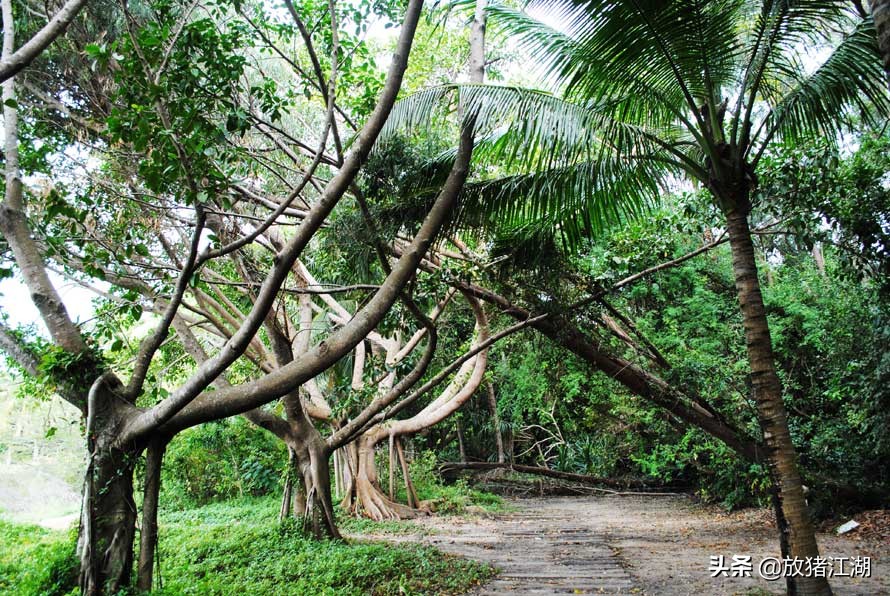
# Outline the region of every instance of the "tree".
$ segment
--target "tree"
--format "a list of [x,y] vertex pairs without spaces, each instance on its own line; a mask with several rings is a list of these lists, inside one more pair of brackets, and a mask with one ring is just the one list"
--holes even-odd
[[[422,4],[413,1],[408,6],[392,64],[379,98],[348,152],[332,164],[338,169],[301,216],[296,231],[281,242],[243,321],[237,322],[220,352],[209,357],[174,391],[151,403],[141,402],[151,364],[178,314],[186,291],[196,283],[200,267],[250,245],[285,212],[298,193],[266,210],[265,223],[218,249],[200,250],[202,231],[212,229],[213,211],[229,207],[224,163],[211,161],[218,150],[207,148],[211,138],[225,147],[228,140],[217,132],[243,130],[244,113],[235,110],[221,127],[218,106],[235,107],[227,97],[240,78],[244,64],[231,45],[244,27],[233,23],[232,35],[219,34],[210,18],[191,18],[188,12],[162,29],[166,38],[151,37],[155,25],[133,29],[138,20],[126,11],[127,33],[117,55],[113,46],[90,45],[88,51],[100,66],[111,64],[129,84],[120,89],[136,99],[122,110],[98,115],[108,120],[111,145],[122,143],[137,154],[138,168],[123,186],[143,185],[158,197],[180,199],[187,213],[185,242],[175,249],[161,233],[157,239],[177,272],[172,284],[150,287],[162,308],[157,326],[141,344],[133,366],[115,371],[72,321],[47,275],[47,257],[57,255],[64,243],[34,236],[23,199],[22,173],[18,161],[19,134],[15,77],[4,81],[6,180],[0,225],[20,271],[51,334],[55,368],[49,371],[66,396],[84,412],[90,453],[79,545],[82,589],[87,594],[114,592],[129,583],[136,512],[133,497],[133,471],[138,454],[151,445],[151,463],[157,466],[164,441],[194,424],[250,411],[290,392],[344,356],[373,329],[397,300],[452,208],[467,173],[472,144],[471,126],[463,127],[458,158],[439,201],[435,201],[405,256],[396,262],[384,283],[347,324],[279,368],[250,381],[207,394],[212,383],[256,343],[255,336],[265,322],[295,262],[349,188],[364,163],[398,93]],[[75,250],[59,258],[66,265],[80,265],[87,276],[106,277],[121,289],[140,284],[128,275],[110,276]],[[331,3],[332,65],[326,102],[328,123],[333,121],[338,25]],[[37,370],[35,350],[14,333],[3,333],[25,370]],[[4,3],[4,58],[13,58],[14,26],[10,2]],[[250,88],[265,110],[275,111],[274,99],[261,86]],[[159,3],[158,20],[173,19],[170,3]],[[188,52],[201,52],[202,71],[189,64]],[[95,222],[69,217],[88,231]],[[184,52],[175,52],[181,35],[189,42]],[[173,67],[184,68],[175,79],[163,76]],[[143,245],[134,251],[150,260],[151,252]],[[182,112],[168,109],[171,101],[181,101]],[[182,120],[196,105],[206,109]],[[68,204],[62,215],[77,213]],[[127,383],[118,374],[130,373]]]
[[[505,176],[467,187],[464,209],[481,214],[484,226],[527,247],[555,233],[569,246],[597,230],[610,212],[633,213],[657,197],[659,187],[678,175],[706,187],[723,214],[732,251],[737,293],[744,324],[752,388],[775,492],[775,502],[783,552],[792,557],[818,556],[814,532],[807,510],[775,365],[748,221],[760,158],[775,142],[822,136],[835,143],[854,111],[868,123],[887,116],[890,105],[877,54],[874,23],[843,2],[806,3],[676,0],[666,3],[567,0],[529,4],[527,13],[496,4],[489,7],[490,22],[539,62],[546,78],[562,88],[562,100],[543,93],[501,88],[462,88],[459,92],[486,102],[491,122],[509,122],[478,147],[477,156],[501,163]],[[789,591],[805,594],[831,593],[825,578],[789,578]],[[817,66],[802,57],[806,45],[830,48],[832,53]],[[544,10],[556,28],[533,18],[534,10]],[[409,108],[396,109],[407,120],[425,117]],[[414,107],[433,101],[440,88],[418,98]]]

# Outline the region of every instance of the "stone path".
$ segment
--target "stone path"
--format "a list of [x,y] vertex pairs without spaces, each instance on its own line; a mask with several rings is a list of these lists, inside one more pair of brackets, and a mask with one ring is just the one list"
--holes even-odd
[[[508,500],[513,512],[494,516],[434,516],[413,521],[429,532],[376,537],[383,540],[423,542],[449,553],[486,562],[502,570],[490,583],[476,589],[472,595],[638,594],[648,596],[683,596],[707,594],[717,596],[783,595],[784,581],[769,582],[755,574],[750,577],[711,577],[708,560],[714,555],[751,555],[755,561],[778,554],[774,527],[767,510],[746,510],[729,514],[713,507],[702,507],[681,496],[592,496]],[[822,555],[836,557],[871,556],[872,576],[868,578],[833,578],[832,587],[836,596],[890,596],[890,558],[887,544],[821,532],[818,537]]]
[[527,499],[516,504],[519,510],[514,513],[499,515],[492,519],[478,520],[466,525],[453,520],[443,526],[440,520],[431,522],[437,533],[427,537],[424,541],[446,552],[489,563],[502,571],[495,579],[473,593],[479,595],[513,594],[518,595],[594,594],[627,594],[637,592],[633,578],[624,568],[601,532],[595,531],[576,507],[568,507],[565,499]]

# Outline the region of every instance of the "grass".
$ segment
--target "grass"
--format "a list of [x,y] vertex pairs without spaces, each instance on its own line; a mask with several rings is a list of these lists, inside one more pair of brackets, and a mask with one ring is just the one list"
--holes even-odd
[[[273,595],[341,595],[460,594],[490,577],[494,570],[479,563],[445,555],[435,549],[419,546],[398,546],[374,542],[314,541],[306,538],[294,524],[277,522],[278,503],[276,498],[249,498],[216,503],[190,510],[162,512],[160,520],[160,560],[162,588],[156,593],[166,595],[206,594]],[[74,588],[76,581],[73,535],[37,527],[0,522],[0,592],[21,595],[64,594]],[[416,528],[409,522],[377,522],[343,519],[342,529],[349,532],[388,533],[414,532]]]
[[398,520],[376,521],[362,517],[358,518],[343,514],[341,515],[338,509],[337,514],[337,525],[342,533],[351,534],[399,535],[410,534],[425,535],[429,533],[429,529],[409,520]]
[[35,525],[19,524],[0,519],[0,594],[35,595],[51,595],[68,593],[76,584],[78,567],[75,555],[75,547],[76,537],[74,532],[50,531]]

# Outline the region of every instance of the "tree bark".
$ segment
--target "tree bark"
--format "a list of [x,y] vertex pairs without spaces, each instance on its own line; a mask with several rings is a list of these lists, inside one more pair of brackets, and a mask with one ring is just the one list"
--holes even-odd
[[295,482],[296,465],[296,456],[294,450],[288,446],[288,459],[282,496],[282,501],[279,514],[279,522],[283,522],[293,515],[293,510],[294,499],[293,490]]
[[413,507],[403,505],[387,497],[380,486],[375,461],[376,446],[379,441],[378,437],[365,434],[360,437],[357,442],[357,468],[352,485],[352,493],[349,497],[347,504],[354,515],[363,515],[377,521],[415,517],[419,512]]
[[464,440],[463,432],[461,423],[459,418],[455,421],[456,433],[458,441],[460,461],[466,463],[467,459],[466,450]]
[[148,446],[146,455],[144,495],[142,509],[142,524],[141,528],[139,557],[137,569],[137,588],[142,591],[148,592],[152,589],[155,558],[158,540],[158,526],[157,522],[162,463],[164,454],[169,439],[163,438],[154,441]]
[[820,275],[824,277],[826,273],[824,255],[821,242],[815,242],[812,249],[812,254],[816,265]]
[[116,432],[129,413],[122,410],[122,400],[114,391],[122,385],[113,376],[106,374],[96,381],[90,391],[88,399],[87,437],[90,456],[86,474],[78,549],[81,565],[79,582],[82,593],[87,596],[115,593],[129,585],[133,564],[133,551],[136,522],[136,510],[133,487],[134,466],[140,450],[133,446],[123,448],[116,445]]
[[0,81],[6,81],[25,68],[45,50],[55,39],[61,35],[85,5],[88,0],[68,0],[50,20],[47,24],[22,46],[14,52],[5,53],[0,61]]
[[871,8],[877,32],[877,40],[883,66],[888,78],[888,86],[890,86],[890,0],[872,0],[871,4]]
[[502,464],[506,462],[503,437],[501,432],[499,415],[498,413],[496,396],[493,385],[490,380],[486,382],[488,403],[492,418],[493,429],[496,442],[497,454],[497,463]]
[[[776,490],[780,518],[779,531],[787,539],[790,557],[811,558],[819,556],[813,525],[807,507],[797,463],[797,456],[789,431],[786,412],[782,397],[782,386],[775,368],[769,328],[759,283],[753,244],[746,213],[734,208],[726,213],[736,287],[743,319],[751,377],[752,391],[764,440],[766,459]],[[826,578],[810,577],[795,577],[793,590],[797,594],[809,596],[831,594],[831,589]],[[782,527],[782,518],[788,527]]]
[[[330,467],[330,451],[324,439],[299,405],[289,401],[292,396],[288,396],[286,405],[295,451],[305,490],[305,499],[304,522],[314,538],[328,538],[341,539],[335,520],[331,488]],[[300,397],[295,396],[297,403]]]
[[388,452],[388,463],[389,489],[388,496],[390,500],[395,500],[395,457],[394,448],[395,439],[394,435],[390,434],[388,443],[389,447]]
[[304,526],[315,539],[343,539],[336,525],[331,490],[329,459],[323,445],[312,445],[307,447],[305,452],[306,459],[300,462],[305,489],[305,501],[303,514]]
[[416,509],[419,507],[419,501],[410,476],[410,472],[407,459],[403,447],[401,439],[395,439],[396,447],[405,486],[407,499],[409,507]]

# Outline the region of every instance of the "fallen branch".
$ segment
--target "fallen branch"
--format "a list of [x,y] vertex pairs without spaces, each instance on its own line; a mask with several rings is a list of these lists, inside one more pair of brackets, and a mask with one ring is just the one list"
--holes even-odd
[[[644,489],[649,487],[645,483],[637,481],[621,481],[600,477],[553,470],[548,468],[507,463],[483,462],[446,462],[439,467],[440,472],[465,469],[476,470],[509,469],[516,472],[543,476],[587,484],[598,484],[620,489],[629,488],[639,488]],[[642,492],[638,494],[678,494],[676,493],[660,493]],[[598,489],[606,492],[615,493],[604,489]]]
[[544,486],[541,479],[534,484],[524,483],[516,481],[498,480],[490,483],[486,483],[482,485],[483,490],[491,491],[497,494],[503,494],[515,497],[536,497],[553,496],[606,494],[612,496],[686,496],[684,492],[625,491],[586,486],[566,481],[555,481]]

